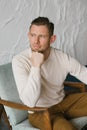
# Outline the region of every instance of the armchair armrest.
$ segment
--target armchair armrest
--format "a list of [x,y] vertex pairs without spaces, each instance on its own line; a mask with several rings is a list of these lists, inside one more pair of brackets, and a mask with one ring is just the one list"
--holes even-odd
[[0,105],[1,103],[4,107],[4,105],[9,107],[21,110],[34,111],[44,111],[48,109],[44,107],[33,107],[33,108],[26,106],[26,105],[14,102],[1,99],[0,100]]
[[84,83],[79,82],[75,82],[65,81],[64,84],[66,86],[78,88],[80,89],[80,92],[86,92],[86,88]]

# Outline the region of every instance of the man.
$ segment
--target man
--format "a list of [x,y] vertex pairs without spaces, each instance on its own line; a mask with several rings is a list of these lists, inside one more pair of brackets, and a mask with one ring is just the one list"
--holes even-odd
[[[87,69],[83,66],[76,60],[70,56],[57,49],[51,47],[50,45],[56,40],[56,36],[53,34],[54,28],[54,24],[50,22],[48,18],[44,17],[39,17],[35,19],[34,19],[31,24],[28,35],[30,43],[30,48],[25,50],[13,58],[12,64],[13,68],[13,71],[19,94],[20,98],[23,102],[25,104],[30,107],[36,107],[34,106],[44,107],[48,107],[51,114],[51,118],[52,122],[53,130],[77,130],[67,119],[66,117],[71,118],[79,117],[82,116],[86,115],[87,117],[87,93],[80,94],[72,94],[66,97],[65,96],[63,83],[68,73],[69,73],[76,77],[80,80],[86,84],[87,84]],[[43,116],[42,116],[37,113],[30,113],[29,111],[29,119],[32,125],[36,127],[40,128],[40,130],[45,130],[43,122]]]

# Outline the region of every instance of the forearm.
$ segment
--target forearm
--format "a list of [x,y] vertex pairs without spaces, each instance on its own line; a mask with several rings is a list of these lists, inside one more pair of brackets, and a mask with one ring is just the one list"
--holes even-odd
[[74,76],[84,83],[87,84],[87,68],[83,65],[81,64],[76,60],[72,58],[70,60],[70,69],[71,67],[70,71],[71,73],[70,74]]
[[41,89],[41,81],[40,68],[34,67],[29,68],[29,71],[25,69],[21,63],[15,59],[12,61],[12,64],[13,72],[17,87],[20,98],[24,104],[25,104],[31,107],[35,106],[36,103],[39,97]]
[[20,88],[19,93],[20,97],[24,104],[29,105],[27,106],[34,107],[35,106],[39,98],[41,91],[41,79],[40,72],[40,68],[37,68],[33,67],[32,66],[31,71],[27,80],[27,82],[25,86],[24,86],[22,90]]

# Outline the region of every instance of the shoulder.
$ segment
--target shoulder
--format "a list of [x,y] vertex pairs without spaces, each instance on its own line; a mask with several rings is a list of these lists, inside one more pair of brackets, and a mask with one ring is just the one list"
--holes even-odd
[[29,47],[28,49],[24,50],[18,54],[13,57],[13,60],[19,60],[23,59],[28,58],[31,56],[31,51]]
[[31,56],[31,49],[29,48],[25,50],[14,56],[12,60],[12,64],[23,64],[28,63]]
[[51,48],[54,55],[56,55],[58,57],[69,57],[69,54],[66,53],[59,49],[55,48]]

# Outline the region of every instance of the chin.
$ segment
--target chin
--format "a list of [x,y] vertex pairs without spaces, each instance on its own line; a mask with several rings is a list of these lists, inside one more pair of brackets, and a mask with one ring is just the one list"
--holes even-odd
[[44,53],[44,50],[40,50],[31,48],[32,51],[35,52]]

